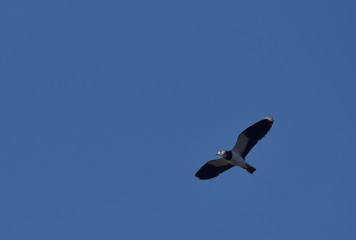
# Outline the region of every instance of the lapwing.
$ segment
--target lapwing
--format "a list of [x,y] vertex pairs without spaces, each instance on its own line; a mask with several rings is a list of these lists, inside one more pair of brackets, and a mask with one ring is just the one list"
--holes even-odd
[[222,156],[221,158],[209,161],[203,166],[199,170],[195,175],[197,178],[202,180],[214,178],[225,171],[235,166],[238,166],[244,169],[252,175],[256,169],[250,165],[245,161],[245,157],[256,144],[256,143],[266,135],[271,128],[274,121],[273,116],[267,116],[267,117],[249,127],[240,134],[236,143],[232,150],[228,151],[224,150],[219,151],[216,155]]

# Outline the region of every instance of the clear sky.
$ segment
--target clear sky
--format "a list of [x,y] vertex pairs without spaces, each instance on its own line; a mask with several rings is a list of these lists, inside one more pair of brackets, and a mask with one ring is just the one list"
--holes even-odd
[[[124,1],[104,0],[19,1],[1,0],[0,5],[0,220],[0,239],[8,240],[119,239],[274,239],[344,239],[356,239],[356,161],[355,157],[356,113],[356,58],[355,1],[310,0],[306,1],[261,0],[239,1],[182,0],[178,1],[128,0]],[[195,172],[219,150],[231,148],[242,130],[270,114],[275,117],[275,124],[265,138],[259,142],[245,159],[258,170],[252,175],[239,168],[234,168],[209,181],[200,181],[194,177]]]

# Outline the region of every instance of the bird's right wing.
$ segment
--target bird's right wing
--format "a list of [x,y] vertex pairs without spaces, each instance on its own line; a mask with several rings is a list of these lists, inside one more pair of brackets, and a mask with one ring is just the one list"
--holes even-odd
[[203,165],[195,175],[195,177],[196,177],[201,180],[210,179],[215,177],[234,166],[233,164],[222,158],[218,159],[207,162],[204,166]]

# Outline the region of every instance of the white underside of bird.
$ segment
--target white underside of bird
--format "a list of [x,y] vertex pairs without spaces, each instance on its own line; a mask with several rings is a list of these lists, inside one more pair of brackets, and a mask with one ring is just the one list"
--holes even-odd
[[237,151],[232,150],[231,153],[232,151],[232,159],[229,161],[236,166],[238,166],[244,169],[247,169],[248,165],[245,160],[241,155],[242,154]]

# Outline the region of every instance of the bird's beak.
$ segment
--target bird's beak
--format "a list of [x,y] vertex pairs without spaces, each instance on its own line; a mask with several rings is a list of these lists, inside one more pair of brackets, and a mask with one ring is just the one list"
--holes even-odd
[[216,154],[214,155],[218,155],[220,154]]

